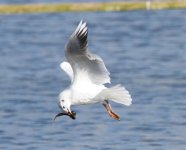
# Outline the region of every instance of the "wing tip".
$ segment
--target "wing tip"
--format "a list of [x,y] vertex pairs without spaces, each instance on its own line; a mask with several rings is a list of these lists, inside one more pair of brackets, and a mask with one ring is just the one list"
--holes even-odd
[[84,33],[86,37],[86,32],[88,32],[88,30],[87,23],[82,21],[81,23],[80,21],[80,25],[79,28],[76,33],[76,35],[80,37],[84,35]]
[[88,33],[88,29],[86,21],[85,22],[82,18],[78,25],[74,33],[78,38],[80,42],[81,48],[83,48],[87,47],[88,43],[87,45],[88,41],[87,43],[88,39],[87,41]]
[[[86,29],[88,30],[87,24],[86,21],[85,21],[82,19],[81,19],[74,33],[77,35],[84,29]],[[85,31],[86,31],[87,30],[85,30]]]

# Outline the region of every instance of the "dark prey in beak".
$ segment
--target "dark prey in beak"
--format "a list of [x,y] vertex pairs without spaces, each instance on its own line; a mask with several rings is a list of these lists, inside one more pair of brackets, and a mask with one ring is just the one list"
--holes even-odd
[[65,115],[70,117],[71,119],[75,120],[76,118],[76,112],[72,111],[72,113],[62,112],[57,114],[54,119],[54,121],[57,117]]

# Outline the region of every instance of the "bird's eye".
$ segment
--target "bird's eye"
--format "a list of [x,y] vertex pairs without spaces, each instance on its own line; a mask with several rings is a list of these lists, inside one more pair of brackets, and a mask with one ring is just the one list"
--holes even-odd
[[64,109],[65,109],[65,106],[61,107]]
[[64,102],[64,100],[62,100],[60,101]]

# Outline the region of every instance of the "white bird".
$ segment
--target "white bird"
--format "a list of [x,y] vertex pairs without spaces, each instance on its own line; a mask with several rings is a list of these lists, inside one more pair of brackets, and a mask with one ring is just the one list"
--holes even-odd
[[103,61],[99,56],[94,54],[89,51],[88,46],[88,39],[87,41],[88,33],[88,28],[86,22],[81,20],[78,26],[75,31],[71,36],[65,47],[65,54],[67,61],[61,62],[60,66],[66,73],[70,77],[71,81],[71,85],[59,94],[59,107],[66,112],[58,113],[55,118],[62,115],[67,115],[74,119],[76,114],[74,111],[71,111],[71,106],[74,105],[91,104],[98,103],[102,103],[111,117],[117,120],[120,120],[120,117],[113,111],[111,106],[108,101],[109,100],[128,106],[131,105],[132,100],[130,95],[128,91],[123,87],[121,85],[117,85],[110,88],[107,87],[103,84],[110,83],[110,79],[108,70],[107,70]]

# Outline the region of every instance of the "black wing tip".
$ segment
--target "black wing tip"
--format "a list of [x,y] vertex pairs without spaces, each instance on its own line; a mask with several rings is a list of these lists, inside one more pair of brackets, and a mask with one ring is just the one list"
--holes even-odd
[[75,32],[75,33],[79,40],[81,48],[83,48],[87,47],[87,41],[88,33],[88,29],[86,21],[85,21],[82,19],[79,24]]

